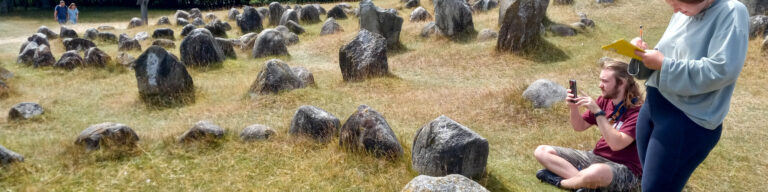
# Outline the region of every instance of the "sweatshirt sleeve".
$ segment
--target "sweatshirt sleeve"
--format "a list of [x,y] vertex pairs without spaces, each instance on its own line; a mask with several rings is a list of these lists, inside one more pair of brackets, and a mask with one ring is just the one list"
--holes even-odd
[[665,57],[662,63],[658,88],[664,92],[675,93],[682,96],[689,96],[701,94],[721,89],[724,87],[735,83],[744,64],[746,56],[748,41],[748,19],[746,19],[737,12],[731,17],[727,17],[718,23],[723,27],[718,27],[709,41],[709,45],[707,55],[697,60],[684,60]]

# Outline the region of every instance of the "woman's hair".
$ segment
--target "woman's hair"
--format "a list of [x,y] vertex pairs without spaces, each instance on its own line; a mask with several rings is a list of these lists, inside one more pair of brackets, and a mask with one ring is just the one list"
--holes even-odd
[[640,91],[639,86],[635,80],[628,72],[628,64],[623,62],[609,59],[601,63],[601,68],[605,70],[609,70],[613,71],[614,77],[616,81],[616,88],[619,88],[620,84],[624,84],[626,89],[624,95],[621,95],[624,101],[623,104],[626,108],[630,108],[642,105],[643,99],[642,94]]
[[71,8],[76,7],[75,3],[74,2],[72,3],[67,7]]

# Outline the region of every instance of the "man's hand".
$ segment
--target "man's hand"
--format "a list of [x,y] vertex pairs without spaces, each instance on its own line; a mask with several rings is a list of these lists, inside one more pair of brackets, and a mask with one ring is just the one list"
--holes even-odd
[[647,68],[654,70],[661,70],[664,57],[662,53],[657,50],[646,50],[645,52],[637,51],[635,51],[635,54],[643,59],[642,61]]
[[[569,102],[568,106],[571,107],[576,107],[580,106],[584,107],[590,111],[595,112],[602,110],[600,108],[592,98],[592,97],[587,94],[583,91],[579,91],[580,96],[576,98],[571,97],[574,95],[570,94],[568,94],[568,98],[571,100],[577,102],[575,103],[571,103]],[[568,90],[569,93],[572,91]]]

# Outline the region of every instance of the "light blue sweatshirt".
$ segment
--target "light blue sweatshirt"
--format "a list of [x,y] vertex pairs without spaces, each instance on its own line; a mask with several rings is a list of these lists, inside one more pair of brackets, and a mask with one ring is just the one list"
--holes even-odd
[[744,64],[746,56],[748,43],[749,17],[746,7],[741,3],[735,0],[715,0],[709,8],[695,16],[691,17],[677,12],[673,15],[667,28],[656,47],[664,56],[661,70],[653,72],[645,85],[657,88],[665,98],[682,111],[693,121],[699,125],[708,129],[714,129],[721,125],[728,111],[735,84]]

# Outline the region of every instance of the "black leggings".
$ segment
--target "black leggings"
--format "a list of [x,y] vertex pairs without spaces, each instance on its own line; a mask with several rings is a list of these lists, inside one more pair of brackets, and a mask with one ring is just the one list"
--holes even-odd
[[636,142],[643,171],[642,186],[643,191],[681,191],[689,178],[698,165],[703,162],[710,152],[718,142],[722,131],[722,124],[712,131],[700,126],[691,120],[680,110],[663,97],[655,87],[646,87],[647,97],[640,111],[636,127]]

